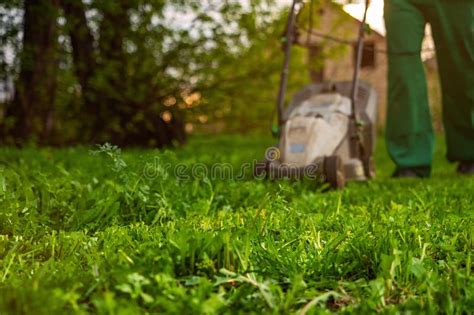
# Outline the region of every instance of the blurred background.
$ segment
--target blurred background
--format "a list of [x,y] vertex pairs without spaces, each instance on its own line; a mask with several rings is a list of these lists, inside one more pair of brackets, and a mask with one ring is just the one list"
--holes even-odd
[[[191,134],[241,133],[268,133],[274,118],[274,107],[283,57],[283,38],[290,0],[73,0],[0,0],[0,142],[5,145],[36,144],[54,146],[111,142],[120,146],[144,146],[157,147],[180,145]],[[350,80],[353,70],[355,41],[364,5],[355,1],[307,0],[300,5],[297,21],[298,26],[290,69],[288,97],[306,84],[323,81]],[[385,32],[383,24],[383,0],[373,0],[368,13],[369,30],[366,37],[361,77],[375,86],[379,94],[380,105],[378,126],[383,129],[385,110],[386,76]],[[432,40],[427,26],[422,56],[426,66],[435,127],[440,130],[440,95]]]

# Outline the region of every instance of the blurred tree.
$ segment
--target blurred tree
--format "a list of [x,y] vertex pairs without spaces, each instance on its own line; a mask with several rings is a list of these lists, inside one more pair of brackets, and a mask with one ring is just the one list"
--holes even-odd
[[[0,3],[0,15],[12,9],[24,14],[23,45],[18,45],[16,55],[21,65],[16,67],[16,97],[1,121],[4,131],[3,140],[13,139],[23,141],[35,140],[43,144],[98,143],[106,141],[121,145],[162,146],[183,142],[185,138],[185,121],[199,125],[221,126],[226,130],[244,131],[268,128],[274,104],[282,58],[281,43],[287,13],[277,11],[274,0],[230,1],[208,0],[204,1],[186,0],[66,0],[28,1],[12,0],[13,5]],[[302,48],[296,47],[291,67],[290,92],[308,81],[308,71]],[[32,17],[44,26],[41,31],[28,29],[32,4],[47,8],[47,14],[38,14]],[[34,64],[35,84],[26,77],[27,59]],[[30,98],[29,107],[19,107],[22,96],[37,90]],[[29,46],[34,46],[37,53],[27,58]],[[5,35],[13,42],[18,37]]]
[[72,52],[74,67],[74,72],[81,88],[82,96],[85,105],[83,111],[83,115],[87,117],[84,128],[85,132],[82,136],[84,141],[92,137],[93,129],[95,127],[99,111],[96,102],[97,93],[94,89],[93,78],[97,70],[96,52],[94,50],[94,38],[90,29],[87,23],[86,10],[82,1],[72,0],[62,0],[61,5],[63,9],[66,20],[67,30],[72,48]]
[[6,117],[13,117],[13,123],[8,130],[16,141],[21,141],[32,137],[39,139],[48,139],[52,131],[54,122],[54,113],[53,106],[55,97],[57,64],[56,54],[57,50],[57,28],[56,21],[58,14],[58,0],[24,0],[24,6],[22,50],[20,54],[20,70],[15,90],[15,97],[12,105],[7,109]]
[[[181,142],[185,140],[184,125],[181,118],[177,113],[166,122],[160,115],[160,98],[152,99],[147,96],[153,88],[152,84],[155,76],[160,75],[163,71],[150,54],[150,48],[143,45],[147,38],[153,43],[152,34],[142,31],[150,28],[151,18],[162,11],[165,5],[163,1],[154,2],[136,1],[96,1],[88,9],[82,1],[64,0],[62,4],[67,22],[67,27],[71,42],[75,72],[79,82],[85,107],[83,115],[88,117],[83,140],[97,142],[110,141],[122,145],[171,145],[174,140]],[[101,15],[96,32],[97,42],[94,41],[93,30],[89,27],[85,10],[97,10]]]

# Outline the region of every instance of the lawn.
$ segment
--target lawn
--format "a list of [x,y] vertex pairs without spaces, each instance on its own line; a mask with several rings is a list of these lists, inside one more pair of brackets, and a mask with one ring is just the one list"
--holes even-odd
[[[112,147],[57,149],[0,149],[0,314],[66,314],[70,313],[129,314],[145,313],[208,314],[223,313],[322,314],[332,312],[366,314],[376,312],[393,314],[399,312],[465,314],[474,312],[473,242],[474,238],[474,178],[456,176],[453,165],[444,161],[444,145],[439,141],[432,178],[421,180],[390,180],[392,168],[381,140],[378,144],[376,159],[378,178],[368,183],[350,183],[344,191],[323,192],[325,187],[307,180],[301,182],[252,179],[247,169],[243,177],[238,175],[241,164],[263,157],[265,148],[275,140],[259,136],[221,136],[213,138],[195,137],[184,147],[170,151],[128,149],[120,152]],[[219,174],[212,171],[215,162],[227,171]]]

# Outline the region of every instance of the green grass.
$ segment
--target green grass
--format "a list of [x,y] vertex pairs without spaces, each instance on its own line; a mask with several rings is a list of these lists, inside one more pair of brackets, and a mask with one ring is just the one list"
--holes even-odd
[[198,314],[230,313],[319,314],[333,312],[366,314],[376,312],[393,314],[399,312],[465,314],[474,311],[473,241],[474,205],[474,178],[456,176],[453,166],[443,160],[444,146],[439,142],[432,178],[424,180],[394,180],[389,178],[392,168],[382,143],[378,144],[376,159],[378,178],[368,183],[350,183],[344,191],[320,192],[325,187],[309,182],[251,180],[249,176],[243,179],[211,179],[201,176],[187,180],[177,180],[165,165],[229,163],[235,167],[261,157],[272,139],[253,136],[223,136],[216,138],[193,138],[187,146],[174,151],[126,150],[121,153],[106,147],[93,154],[86,148],[64,149],[0,149],[0,314],[57,314],[80,313],[119,314],[152,313]]

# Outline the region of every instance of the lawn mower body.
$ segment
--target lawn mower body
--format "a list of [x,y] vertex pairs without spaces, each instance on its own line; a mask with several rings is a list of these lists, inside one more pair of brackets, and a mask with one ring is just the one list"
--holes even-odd
[[374,152],[376,130],[375,125],[377,114],[377,93],[370,85],[361,81],[358,86],[358,95],[355,106],[359,114],[359,121],[355,122],[352,118],[351,93],[352,81],[310,84],[297,93],[283,113],[284,124],[282,128],[278,145],[267,151],[266,160],[259,164],[260,170],[267,172],[270,177],[275,179],[284,177],[297,178],[305,176],[324,178],[335,188],[342,188],[346,180],[362,181],[374,177],[375,171],[372,156]]
[[293,39],[297,6],[302,3],[298,0],[293,0],[288,19],[285,46],[285,57],[281,75],[277,104],[279,139],[278,145],[267,150],[264,160],[255,166],[255,175],[267,174],[273,179],[284,177],[302,177],[321,178],[330,183],[333,188],[343,188],[347,180],[366,180],[375,176],[373,157],[376,133],[377,95],[375,91],[368,83],[358,81],[363,51],[365,26],[369,1],[366,0],[365,10],[357,41],[357,51],[352,81],[314,83],[305,87],[295,95],[289,105],[285,108],[285,93],[287,84],[289,64]]

